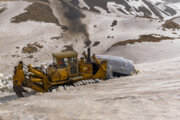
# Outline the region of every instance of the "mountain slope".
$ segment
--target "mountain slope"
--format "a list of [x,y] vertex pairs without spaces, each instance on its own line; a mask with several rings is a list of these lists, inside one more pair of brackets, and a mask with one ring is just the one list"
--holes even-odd
[[174,3],[179,2],[179,0],[163,0],[167,2]]
[[131,15],[147,17],[158,18],[163,19],[167,17],[171,17],[177,14],[177,11],[171,7],[165,4],[162,4],[160,8],[159,5],[154,4],[154,3],[147,0],[78,0],[71,0],[72,3],[77,6],[81,8],[86,9],[91,11],[100,13],[103,11],[107,12],[108,13],[114,13],[120,15]]

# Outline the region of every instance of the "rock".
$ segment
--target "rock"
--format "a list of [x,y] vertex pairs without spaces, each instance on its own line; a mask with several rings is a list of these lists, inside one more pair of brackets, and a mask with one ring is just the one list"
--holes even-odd
[[180,25],[171,20],[167,20],[162,26],[164,27],[162,28],[173,29],[180,29]]
[[95,41],[93,45],[93,47],[94,47],[100,44],[100,41]]

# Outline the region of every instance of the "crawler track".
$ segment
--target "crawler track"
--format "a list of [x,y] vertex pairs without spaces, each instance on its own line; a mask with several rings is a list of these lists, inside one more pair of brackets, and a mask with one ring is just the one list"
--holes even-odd
[[[89,84],[93,84],[101,82],[101,80],[97,79],[92,79],[88,80],[85,80],[74,82],[70,84],[67,84],[53,87],[48,90],[51,92],[53,92],[66,90],[76,87]],[[20,97],[24,97],[26,96],[22,93],[24,92],[16,92],[16,94],[20,99]],[[27,94],[27,91],[26,92]]]
[[63,85],[56,87],[58,88],[52,89],[52,92],[61,91],[70,89],[76,87],[89,84],[93,84],[101,82],[101,80],[97,79],[92,79],[88,80],[85,80],[74,82],[71,84]]

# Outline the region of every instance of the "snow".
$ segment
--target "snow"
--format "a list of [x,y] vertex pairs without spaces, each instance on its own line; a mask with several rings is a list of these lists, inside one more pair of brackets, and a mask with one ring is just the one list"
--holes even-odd
[[122,57],[115,56],[109,55],[97,55],[97,58],[101,58],[107,60],[108,64],[109,67],[110,65],[112,72],[114,72],[126,75],[133,75],[131,74],[135,73],[135,69],[132,61],[125,59]]
[[0,2],[0,10],[4,8],[6,8],[6,4]]
[[155,4],[156,3],[165,3],[165,1],[161,0],[148,0]]
[[141,0],[136,1],[138,0],[130,0],[128,3],[131,7],[132,5],[134,10],[130,13],[134,13],[132,14],[142,16],[144,15],[142,13],[138,13],[134,8],[136,8],[138,11],[140,7],[144,7],[148,9],[152,14],[151,16],[154,18],[158,18],[157,17],[154,13],[155,12],[151,11],[151,9],[147,6],[149,5],[147,5]]
[[139,64],[135,67],[141,72],[137,75],[128,77],[124,77],[110,80],[97,84],[82,86],[61,92],[39,94],[35,95],[29,97],[11,101],[7,103],[0,105],[0,115],[2,120],[7,119],[29,119],[33,120],[38,119],[38,120],[51,119],[55,120],[62,119],[68,120],[71,119],[92,119],[97,120],[101,119],[106,120],[112,119],[117,120],[121,119],[126,120],[132,119],[137,120],[178,120],[180,117],[179,111],[180,107],[180,96],[179,92],[180,88],[180,83],[179,79],[180,71],[179,72],[180,66],[180,58],[170,59],[157,62]]
[[177,13],[174,17],[180,16],[180,2],[175,2],[177,3],[168,3],[167,5],[172,8],[176,10]]
[[176,58],[174,57],[180,56],[180,39],[176,39],[178,40],[170,40],[158,42],[159,43],[153,42],[154,43],[150,42],[137,43],[130,45],[132,44],[129,44],[125,46],[120,46],[114,47],[107,52],[106,54],[108,55],[121,56],[127,59],[133,60],[136,63],[143,63],[157,61],[165,59]]
[[[89,28],[90,38],[93,44],[94,41],[102,41],[101,44],[96,47],[92,48],[92,51],[97,51],[95,52],[101,54],[105,51],[113,44],[117,43],[118,41],[122,41],[139,38],[139,34],[140,35],[157,34],[165,36],[174,37],[178,37],[179,33],[180,35],[179,31],[175,31],[173,32],[177,32],[177,35],[173,34],[172,35],[173,31],[171,30],[169,30],[163,31],[161,25],[164,24],[164,21],[154,20],[144,19],[143,18],[125,17],[108,16],[98,15],[93,15],[89,14],[89,17],[84,20],[89,23]],[[117,20],[117,25],[113,27],[113,31],[111,25],[113,21],[113,20]],[[94,25],[97,25],[97,28],[94,28]],[[111,37],[109,38],[107,38],[109,36]],[[112,37],[113,35],[113,38],[111,38]]]
[[88,5],[83,1],[85,0],[79,0],[79,7],[82,8],[84,7],[88,9],[89,10],[90,9]]
[[137,15],[142,16],[144,15],[143,12],[138,12],[135,10],[139,10],[140,7],[144,7],[148,9],[152,14],[153,19],[154,18],[158,18],[159,17],[155,15],[153,11],[151,11],[147,5],[141,0],[129,0],[131,1],[127,1],[129,6],[133,7],[131,9],[131,11],[127,11],[125,8],[125,6],[120,4],[116,4],[115,2],[108,2],[107,4],[108,8],[113,15],[115,13],[116,15],[125,16],[126,16],[126,15],[118,10],[118,8],[119,8],[125,12],[127,14],[129,15],[127,16],[133,15],[131,16]]
[[136,8],[142,7],[144,5],[142,0],[137,0],[139,1],[135,0],[132,0],[128,2],[130,6],[134,6]]
[[8,95],[14,94],[12,90],[13,86],[12,77],[12,75],[5,75],[1,73],[0,74],[0,97],[1,95],[0,100],[0,104],[1,102],[1,98],[5,96],[10,96]]
[[173,19],[173,21],[179,24],[180,24],[180,17],[176,17],[178,18]]
[[[108,0],[103,2],[107,2],[107,7],[110,13],[107,14],[114,14],[120,16],[136,16],[136,15],[140,16],[144,16],[147,10],[153,15],[148,15],[151,17],[155,18],[159,18],[160,16],[156,14],[158,13],[166,19],[169,19],[173,17],[172,15],[165,11],[164,11],[167,6],[172,8],[173,9],[175,7],[170,4],[172,3],[167,3],[161,0],[154,0],[146,1],[151,3],[157,11],[151,10],[150,6],[143,1],[145,0],[132,0],[126,1],[128,0],[122,0],[122,3],[117,4],[116,1]],[[79,0],[79,6],[80,8],[85,7],[89,9],[88,3],[87,5],[84,0]],[[102,10],[104,9],[96,6],[94,7],[101,11],[99,12],[102,14],[106,14],[106,10]],[[146,9],[144,12],[142,9],[142,8]],[[126,7],[129,7],[127,11]],[[156,4],[157,3],[159,4]],[[143,12],[140,12],[141,11]]]
[[[126,15],[125,14],[128,14],[128,12],[126,12],[125,8],[126,7],[120,4],[117,4],[113,2],[109,2],[107,3],[108,9],[111,13],[112,14],[119,16],[128,16]],[[120,8],[126,13],[124,14],[124,13],[120,12],[119,12],[118,8]]]
[[[1,54],[0,61],[0,66],[1,64],[0,72],[3,73],[7,74],[12,73],[13,69],[12,65],[13,66],[15,66],[19,60],[27,61],[27,63],[35,63],[33,59],[29,59],[25,57],[29,55],[24,55],[21,53],[21,49],[28,44],[31,43],[37,42],[44,46],[44,49],[40,50],[42,51],[37,53],[33,56],[40,60],[46,60],[47,63],[51,58],[50,51],[50,53],[47,53],[47,50],[54,51],[52,50],[56,51],[59,49],[53,46],[62,46],[64,45],[59,43],[61,42],[57,40],[52,40],[49,38],[60,36],[60,32],[62,31],[59,26],[56,25],[52,23],[46,23],[40,22],[42,23],[31,21],[23,22],[18,24],[10,22],[13,17],[21,13],[25,12],[24,10],[28,5],[32,4],[31,2],[17,1],[5,2],[7,6],[7,9],[1,14],[0,15],[0,27],[1,25],[0,34],[0,40],[1,38],[0,45],[0,56]],[[21,57],[12,57],[12,55],[18,55]],[[42,55],[46,53],[47,56],[42,57],[44,56]],[[15,48],[19,46],[19,49]],[[36,64],[36,65],[41,63],[40,62]]]
[[177,3],[170,3],[169,5],[173,8],[178,9],[176,10],[180,10],[180,2],[175,2]]

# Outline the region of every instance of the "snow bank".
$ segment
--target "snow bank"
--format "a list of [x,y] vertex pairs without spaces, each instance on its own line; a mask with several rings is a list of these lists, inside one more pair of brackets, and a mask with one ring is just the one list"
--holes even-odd
[[101,58],[107,60],[108,62],[108,66],[112,66],[111,67],[112,72],[114,72],[124,75],[132,75],[130,74],[135,73],[135,68],[132,61],[125,59],[122,57],[117,56],[105,55],[97,55],[97,58]]
[[4,8],[5,6],[6,8],[6,4],[4,4],[0,3],[0,9]]
[[12,75],[3,75],[1,72],[0,74],[0,91],[1,89],[3,93],[5,89],[9,91],[10,90],[12,90],[13,85],[12,78],[13,80]]

